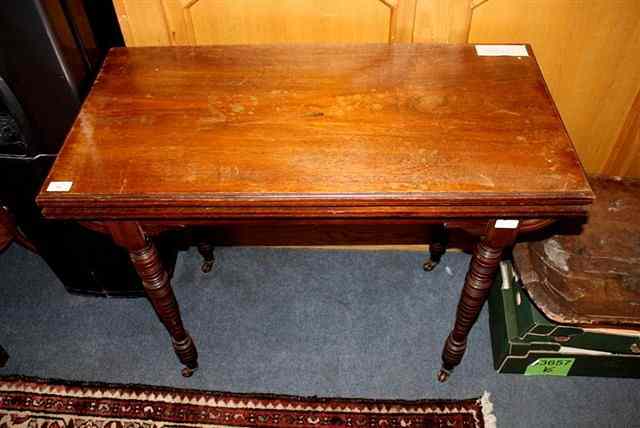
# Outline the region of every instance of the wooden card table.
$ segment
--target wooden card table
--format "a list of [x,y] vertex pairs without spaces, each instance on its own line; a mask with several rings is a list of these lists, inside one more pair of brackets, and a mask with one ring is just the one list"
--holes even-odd
[[391,225],[445,225],[450,234],[463,229],[478,239],[462,293],[455,322],[444,347],[441,380],[462,360],[469,332],[485,301],[503,250],[512,245],[518,234],[541,227],[559,217],[583,217],[594,197],[530,48],[523,46],[519,56],[497,56],[493,50],[481,55],[473,45],[389,45],[212,46],[204,47],[112,48],[37,200],[47,218],[76,220],[93,229],[109,233],[117,244],[127,248],[157,314],[168,331],[186,376],[197,368],[197,349],[182,323],[177,303],[150,236],[172,228],[233,226],[262,227],[286,235],[289,228],[334,226],[348,229],[366,226],[371,231]]

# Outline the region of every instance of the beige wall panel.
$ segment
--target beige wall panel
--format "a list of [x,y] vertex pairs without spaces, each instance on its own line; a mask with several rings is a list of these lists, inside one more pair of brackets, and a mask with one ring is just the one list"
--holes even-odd
[[471,15],[471,0],[419,0],[416,9],[415,21],[414,42],[463,43],[467,41],[468,34]]
[[155,0],[161,3],[164,11],[166,23],[171,45],[195,45],[196,43],[189,8],[185,7],[190,3],[186,3],[182,0]]
[[[396,35],[399,41],[410,41],[416,0],[396,0],[392,1],[372,0],[155,0],[113,0],[127,46],[260,43],[351,42],[388,42],[391,34]],[[398,27],[390,34],[392,9],[395,5],[399,18]]]
[[488,0],[474,10],[469,38],[470,42],[526,42],[531,43],[561,114],[585,166],[591,172],[603,171],[625,121],[635,95],[640,88],[640,0]]
[[390,8],[381,2],[376,0],[233,0],[197,0],[189,9],[197,44],[205,44],[321,42],[385,42],[389,40]]
[[631,162],[630,168],[627,172],[626,175],[638,178],[640,178],[640,152],[639,154],[637,150],[636,153],[632,163]]
[[392,2],[385,0],[385,4],[392,5],[391,17],[390,34],[389,41],[393,43],[410,43],[414,41],[414,35],[415,17],[418,0],[396,0]]
[[168,29],[162,4],[160,0],[114,0],[114,4],[125,40],[126,46],[149,46],[166,45],[170,44]]
[[627,116],[611,154],[605,167],[604,172],[609,175],[629,176],[640,177],[640,92],[638,92]]

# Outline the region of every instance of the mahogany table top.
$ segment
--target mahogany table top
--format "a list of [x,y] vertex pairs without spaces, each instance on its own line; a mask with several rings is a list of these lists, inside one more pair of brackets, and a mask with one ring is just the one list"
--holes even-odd
[[[47,216],[69,218],[186,217],[262,215],[407,215],[554,215],[583,212],[594,197],[530,47],[528,57],[478,56],[474,45],[303,45],[112,48],[37,200]],[[49,191],[52,182],[63,182],[61,191]]]

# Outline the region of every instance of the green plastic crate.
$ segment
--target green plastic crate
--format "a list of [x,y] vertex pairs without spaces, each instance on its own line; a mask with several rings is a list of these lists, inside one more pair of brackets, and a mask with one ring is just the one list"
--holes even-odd
[[501,271],[497,278],[489,298],[490,324],[495,369],[501,373],[515,373],[532,375],[580,376],[629,377],[640,378],[640,336],[631,334],[614,334],[590,331],[579,327],[557,324],[545,317],[530,299],[515,277],[510,262],[502,262]]

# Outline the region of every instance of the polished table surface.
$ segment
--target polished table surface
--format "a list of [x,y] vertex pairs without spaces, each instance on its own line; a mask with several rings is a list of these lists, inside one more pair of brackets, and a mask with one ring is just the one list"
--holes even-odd
[[[73,182],[68,192],[45,192],[38,199],[49,217],[104,216],[127,219],[133,213],[139,217],[164,216],[178,206],[188,216],[289,215],[287,207],[309,206],[309,215],[367,212],[422,213],[432,207],[455,206],[450,212],[467,213],[475,206],[492,207],[498,215],[508,203],[510,214],[526,214],[531,206],[550,212],[580,211],[592,196],[578,159],[551,98],[534,57],[479,57],[472,45],[394,45],[134,48],[112,49],[48,179]],[[247,213],[246,206],[257,208]]]
[[155,258],[153,244],[146,236],[163,224],[168,227],[249,221],[286,227],[288,221],[327,222],[352,224],[358,221],[444,223],[449,227],[482,230],[464,287],[456,323],[443,353],[445,371],[451,370],[462,358],[468,333],[486,297],[499,259],[520,233],[562,216],[584,216],[594,196],[530,47],[520,56],[480,56],[474,45],[315,45],[112,48],[37,200],[47,218],[76,219],[90,227],[110,233],[116,242],[128,249],[159,316],[171,334],[177,354],[188,367],[195,368],[195,347],[183,328],[169,282]]

